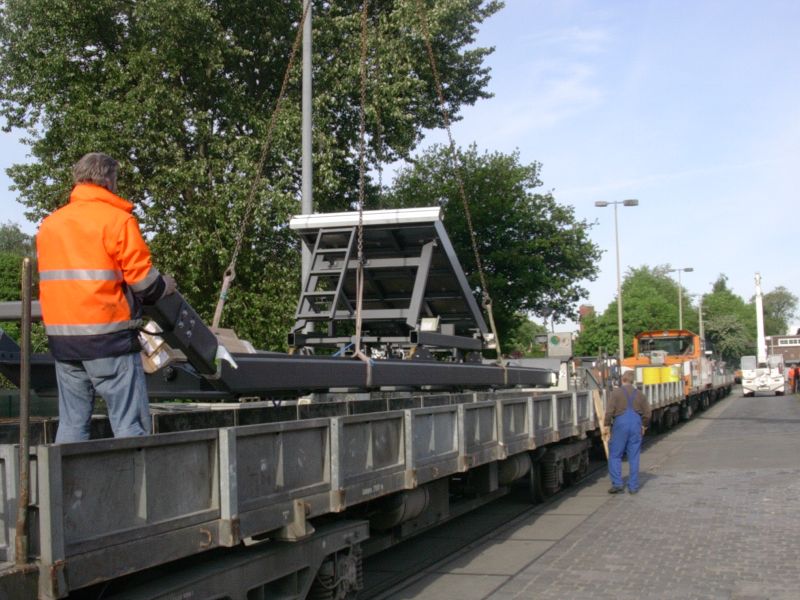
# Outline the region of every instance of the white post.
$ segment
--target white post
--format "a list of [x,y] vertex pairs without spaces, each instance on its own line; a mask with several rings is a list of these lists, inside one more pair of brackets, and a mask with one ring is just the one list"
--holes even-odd
[[764,328],[763,307],[763,303],[760,273],[755,273],[755,302],[757,326],[757,366],[766,363],[766,345]]

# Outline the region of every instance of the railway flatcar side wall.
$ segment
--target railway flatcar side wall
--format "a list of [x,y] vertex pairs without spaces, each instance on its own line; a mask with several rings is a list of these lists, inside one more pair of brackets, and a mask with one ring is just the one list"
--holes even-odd
[[[219,547],[236,545],[247,538],[269,532],[273,539],[299,540],[314,531],[310,518],[344,509],[564,440],[578,440],[597,428],[592,391],[546,394],[515,390],[495,393],[493,401],[481,396],[465,402],[392,411],[189,431],[138,438],[106,439],[74,444],[35,446],[32,515],[39,518],[30,529],[39,535],[32,545],[39,553],[41,598],[61,598],[76,589]],[[5,564],[13,562],[17,488],[16,445],[0,445],[0,557]],[[654,407],[664,407],[684,400],[679,383],[644,386],[644,392]]]
[[16,531],[15,525],[16,511],[16,498],[17,482],[19,478],[18,471],[18,452],[16,446],[8,445],[0,445],[0,563],[14,561],[14,555]]

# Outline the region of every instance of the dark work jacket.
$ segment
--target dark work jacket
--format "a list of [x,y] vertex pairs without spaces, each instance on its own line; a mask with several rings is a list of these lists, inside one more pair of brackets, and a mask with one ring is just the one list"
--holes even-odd
[[642,425],[648,428],[651,414],[651,410],[647,399],[642,392],[631,385],[626,384],[619,388],[614,389],[609,398],[606,409],[604,424],[607,426],[611,425],[614,417],[622,415],[627,410],[627,398],[622,388],[623,387],[631,394],[631,390],[635,390],[635,395],[633,399],[633,408],[642,418]]

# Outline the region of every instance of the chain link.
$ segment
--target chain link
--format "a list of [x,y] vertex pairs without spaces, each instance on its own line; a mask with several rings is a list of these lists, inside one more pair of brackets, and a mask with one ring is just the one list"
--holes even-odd
[[236,263],[242,247],[245,231],[254,210],[257,190],[262,178],[263,170],[270,147],[274,131],[296,57],[302,38],[304,24],[312,2],[308,2],[303,8],[302,15],[291,51],[277,100],[269,121],[265,141],[262,147],[254,178],[251,185],[245,205],[245,211],[241,221],[230,263],[224,272],[222,285],[212,324],[212,328],[218,328],[230,286],[235,278],[235,271]]
[[362,7],[360,23],[360,61],[359,65],[360,93],[359,118],[359,181],[358,204],[357,253],[356,292],[357,296],[355,322],[355,355],[362,359],[366,358],[361,349],[361,341],[364,274],[363,230],[363,209],[365,200],[366,156],[366,120],[365,116],[366,94],[367,32],[368,0],[364,0]]
[[450,115],[446,105],[440,76],[430,39],[430,32],[427,17],[427,10],[422,0],[416,0],[425,45],[434,78],[435,86],[442,114],[444,124],[448,135],[451,163],[464,210],[470,236],[471,244],[482,290],[482,304],[486,311],[489,318],[489,324],[495,341],[498,359],[502,364],[503,360],[499,336],[496,329],[493,315],[491,298],[478,248],[477,239],[465,190],[456,147],[452,133]]

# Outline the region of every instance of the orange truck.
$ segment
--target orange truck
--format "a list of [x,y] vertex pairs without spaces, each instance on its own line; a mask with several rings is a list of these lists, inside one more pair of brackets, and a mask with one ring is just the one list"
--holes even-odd
[[668,329],[641,332],[633,338],[633,355],[623,360],[623,372],[632,369],[636,371],[636,381],[646,390],[658,390],[661,386],[682,387],[676,401],[654,410],[653,422],[668,428],[679,419],[689,419],[695,411],[707,409],[714,401],[728,393],[733,382],[732,375],[725,372],[723,364],[710,358],[711,353],[706,351],[699,335],[684,329]]

